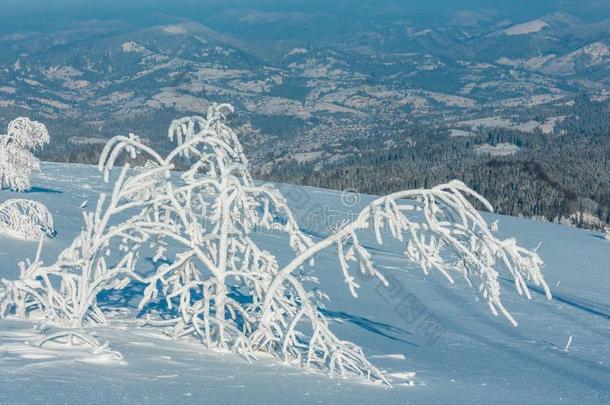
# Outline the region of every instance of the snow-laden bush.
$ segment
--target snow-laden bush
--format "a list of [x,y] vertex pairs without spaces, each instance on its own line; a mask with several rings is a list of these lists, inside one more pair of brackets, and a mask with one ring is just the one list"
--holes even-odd
[[606,240],[610,242],[610,227],[606,229],[605,234],[604,236]]
[[52,215],[43,204],[35,201],[24,199],[9,199],[0,204],[0,233],[27,240],[38,240],[44,237],[49,237],[54,234],[53,221]]
[[31,188],[30,179],[32,172],[41,170],[39,161],[30,150],[36,150],[41,148],[49,142],[49,134],[46,128],[43,124],[36,121],[32,121],[25,117],[19,117],[10,122],[8,126],[6,135],[0,135],[0,189],[7,187],[16,191],[24,191]]
[[[128,169],[124,168],[116,181],[110,200],[103,192],[99,198],[95,212],[84,212],[84,228],[68,247],[61,252],[54,263],[47,266],[39,260],[39,253],[33,262],[20,262],[20,278],[12,283],[3,279],[5,286],[4,290],[5,299],[0,304],[0,316],[12,312],[24,318],[30,311],[41,311],[47,319],[63,327],[82,327],[106,322],[106,318],[97,305],[98,294],[103,291],[124,288],[130,281],[130,277],[136,277],[135,269],[141,245],[154,233],[162,231],[163,225],[156,222],[151,216],[151,202],[135,202],[129,197],[143,190],[149,185],[144,181],[137,181],[145,177],[142,173],[133,177],[133,187],[126,187],[125,179]],[[139,212],[130,213],[127,219],[115,225],[111,220],[127,211],[143,207]],[[112,248],[120,251],[120,259],[109,264],[107,260]]]
[[[42,312],[48,320],[69,327],[83,327],[107,321],[96,300],[102,290],[123,288],[134,279],[145,286],[138,309],[146,313],[144,324],[166,330],[174,338],[193,336],[207,347],[237,352],[248,358],[264,351],[284,360],[333,375],[359,375],[372,380],[388,383],[383,373],[367,360],[361,348],[336,336],[331,330],[331,322],[322,311],[325,294],[315,285],[318,280],[307,271],[317,253],[334,246],[348,288],[355,297],[358,290],[354,270],[387,282],[376,266],[367,247],[360,243],[359,234],[374,231],[378,243],[383,243],[383,229],[390,229],[391,237],[405,243],[405,255],[418,263],[426,274],[435,269],[453,283],[455,275],[464,277],[488,304],[494,314],[502,313],[515,326],[516,322],[501,302],[500,270],[511,276],[518,292],[530,298],[527,282],[541,287],[551,297],[540,270],[542,262],[536,252],[519,247],[513,239],[498,240],[467,198],[474,198],[491,210],[486,200],[457,180],[431,189],[401,191],[377,199],[363,209],[354,221],[341,225],[329,236],[315,243],[300,231],[297,220],[281,193],[271,185],[252,182],[243,150],[234,132],[224,122],[229,105],[213,105],[204,117],[189,117],[172,122],[168,135],[178,146],[164,158],[134,135],[113,137],[104,148],[99,165],[107,182],[118,158],[125,152],[133,158],[148,158],[151,163],[135,171],[124,165],[107,204],[103,194],[94,213],[86,213],[83,233],[48,267],[38,261],[23,264],[20,280],[5,283],[0,311],[26,317],[32,311]],[[255,231],[268,229],[283,232],[295,256],[281,267],[273,253],[260,248],[251,237]],[[148,274],[136,266],[141,250],[150,245],[154,250],[155,271]],[[190,168],[178,176],[171,172],[179,159],[190,161]]]

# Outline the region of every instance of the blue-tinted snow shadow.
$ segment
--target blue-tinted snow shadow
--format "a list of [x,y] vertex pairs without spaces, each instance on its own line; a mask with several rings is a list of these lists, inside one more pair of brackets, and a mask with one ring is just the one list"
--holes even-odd
[[590,234],[586,236],[596,239],[603,240],[605,240],[606,239],[604,235],[602,234]]
[[[149,314],[154,314],[163,319],[169,319],[179,317],[179,312],[177,302],[179,298],[175,296],[171,309],[167,301],[161,293],[158,295],[161,297],[150,301],[142,308],[138,308],[144,294],[147,284],[131,279],[128,285],[121,289],[106,290],[99,293],[97,300],[98,304],[102,310],[122,309],[127,308],[136,312],[136,318],[142,318]],[[252,298],[241,293],[238,289],[229,287],[229,297],[242,304],[252,302]],[[155,267],[164,264],[171,264],[173,261],[160,259],[155,262],[150,256],[144,260],[149,262],[152,266],[147,273],[139,275],[145,276],[154,272]],[[202,293],[196,289],[192,289],[190,293],[192,300],[198,300],[202,299]],[[156,287],[161,290],[160,282]],[[211,313],[214,313],[213,308]]]
[[[552,291],[553,300],[566,304],[572,307],[603,318],[610,320],[610,308],[608,308],[603,304],[595,302],[591,300],[581,299],[571,295],[563,293],[559,293],[556,291]],[[544,297],[545,293],[542,288],[528,284],[528,289]],[[501,280],[506,284],[514,284],[510,279],[502,277]]]
[[[466,337],[479,344],[483,344],[511,358],[522,359],[526,363],[537,366],[541,372],[556,375],[572,383],[582,385],[600,392],[608,391],[607,377],[607,368],[602,363],[565,352],[556,345],[542,339],[537,343],[535,348],[511,344],[511,342],[521,342],[532,341],[533,336],[526,334],[521,329],[512,327],[508,322],[493,322],[492,326],[498,335],[492,338],[486,334],[480,333],[474,328],[466,326],[457,318],[443,315],[441,320],[446,329],[452,333]],[[430,283],[432,288],[439,289],[448,302],[463,303],[463,298],[457,293],[456,289],[448,288]],[[480,310],[469,304],[469,310],[463,305],[459,306],[470,312]],[[549,308],[555,316],[562,315],[563,311],[556,312],[552,307],[552,301]],[[590,311],[584,310],[592,315],[603,316],[603,314],[595,314]],[[533,288],[532,290],[537,293],[544,293]],[[551,318],[545,318],[547,322],[551,322]],[[502,280],[504,284],[510,281]],[[489,320],[481,320],[485,322],[492,322]]]
[[64,192],[63,191],[51,189],[43,187],[39,187],[35,186],[24,192],[24,193],[28,194],[35,193],[46,193],[61,194]]
[[129,284],[122,289],[115,289],[102,291],[98,296],[98,305],[104,311],[111,311],[114,309],[129,309],[134,311],[136,318],[142,318],[149,314],[154,314],[163,319],[174,318],[179,316],[176,304],[170,309],[166,300],[162,298],[152,300],[145,305],[141,310],[138,307],[144,295],[144,291],[147,285],[132,279]]
[[509,343],[511,341],[525,341],[532,338],[517,331],[508,336],[505,341],[490,338],[471,329],[465,328],[457,322],[445,319],[444,324],[454,333],[465,336],[513,359],[522,359],[524,363],[536,366],[539,372],[553,374],[573,384],[578,384],[600,392],[608,391],[607,368],[601,363],[565,352],[556,345],[543,339],[539,341],[545,345],[537,344],[537,347],[519,347]]
[[[549,304],[554,306],[554,302],[559,302],[567,305],[577,311],[576,313],[561,310],[555,312],[555,316],[559,317],[579,328],[583,328],[606,339],[610,338],[610,334],[603,327],[592,329],[590,321],[582,317],[578,311],[601,318],[602,322],[610,320],[610,309],[607,305],[590,300],[578,298],[572,295],[560,292],[556,290],[552,290],[553,299]],[[528,289],[533,293],[538,295],[542,300],[546,301],[544,289],[528,284]],[[509,287],[515,283],[511,280],[504,277],[499,277],[502,284]]]
[[[98,296],[98,303],[100,307],[105,310],[116,308],[128,308],[139,311],[136,317],[140,318],[151,313],[170,317],[174,317],[178,316],[175,304],[171,310],[165,299],[158,299],[150,302],[143,308],[138,310],[138,306],[144,294],[144,291],[147,285],[132,279],[129,284],[122,289],[118,289],[102,291]],[[420,346],[410,341],[405,338],[412,335],[412,333],[401,328],[382,322],[351,314],[341,311],[334,311],[326,309],[319,309],[324,315],[337,320],[348,322],[361,328],[394,341],[401,342],[413,346]],[[243,304],[250,303],[252,299],[250,296],[243,294],[236,288],[230,288],[229,294],[232,299]],[[146,259],[153,264],[151,257]],[[195,291],[192,298],[197,299]]]
[[371,320],[367,318],[351,314],[341,311],[333,311],[326,309],[322,309],[321,311],[324,315],[334,319],[348,322],[381,336],[392,340],[397,341],[413,346],[420,346],[415,343],[405,340],[404,336],[412,335],[412,333],[398,327],[381,322]]
[[[156,312],[160,314],[164,313],[174,315],[175,309],[170,310],[165,299],[159,299],[149,302],[143,309],[139,310],[138,307],[144,295],[144,291],[147,286],[147,284],[131,279],[128,285],[121,289],[117,289],[105,290],[99,293],[97,300],[100,307],[104,310],[123,308],[131,309],[137,311],[137,317],[141,317],[146,314],[152,312]],[[159,260],[155,263],[150,256],[144,260],[153,265],[149,272],[155,272],[154,267],[163,264],[170,264],[171,262],[163,260]]]

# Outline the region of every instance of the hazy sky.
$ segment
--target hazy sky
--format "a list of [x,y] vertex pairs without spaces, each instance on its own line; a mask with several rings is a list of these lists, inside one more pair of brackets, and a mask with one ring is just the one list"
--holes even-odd
[[496,9],[508,14],[515,13],[526,14],[552,11],[566,5],[578,13],[588,9],[607,9],[610,13],[610,0],[298,0],[115,0],[1,0],[0,23],[3,30],[35,27],[37,24],[65,19],[121,19],[137,24],[145,24],[159,22],[171,17],[192,19],[201,21],[217,12],[228,9],[255,9],[265,11],[300,11],[308,13],[329,13],[334,15],[367,18],[372,8],[392,8],[392,14],[423,13],[449,13],[462,9]]
[[89,15],[99,15],[103,17],[108,15],[161,13],[180,14],[186,13],[189,9],[201,12],[205,10],[216,11],[220,9],[235,8],[252,8],[266,10],[317,10],[359,7],[365,5],[371,6],[392,4],[402,6],[406,9],[412,8],[421,9],[435,9],[439,10],[473,8],[512,8],[557,3],[557,0],[426,0],[121,0],[2,0],[2,9],[0,16],[18,16],[23,17],[31,13],[35,15],[58,15],[62,14],[66,16]]

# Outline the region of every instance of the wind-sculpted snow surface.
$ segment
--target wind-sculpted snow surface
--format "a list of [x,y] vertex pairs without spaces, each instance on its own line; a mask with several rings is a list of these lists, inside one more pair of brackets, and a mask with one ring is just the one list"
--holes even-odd
[[32,121],[24,117],[19,117],[9,123],[6,135],[0,135],[0,189],[5,187],[5,186],[16,191],[22,191],[29,190],[31,186],[30,179],[32,172],[40,170],[40,164],[38,160],[29,149],[35,150],[41,148],[49,142],[49,133],[44,125],[36,121]]
[[0,204],[0,233],[19,238],[29,240],[39,240],[43,238],[52,236],[54,232],[52,215],[44,205],[35,201],[24,199],[9,199]]
[[[168,135],[178,146],[164,158],[134,135],[113,137],[102,151],[99,167],[107,182],[119,157],[149,161],[145,166],[132,171],[127,163],[121,170],[110,196],[101,195],[95,212],[85,213],[84,231],[48,267],[38,258],[21,264],[21,278],[4,284],[0,312],[25,317],[42,313],[46,320],[65,328],[85,328],[108,321],[97,300],[102,292],[119,291],[136,282],[144,286],[137,305],[145,325],[163,330],[174,338],[193,337],[209,348],[239,353],[249,360],[264,352],[290,363],[335,376],[358,376],[390,385],[386,374],[369,362],[360,346],[336,337],[324,309],[326,295],[311,272],[316,254],[334,246],[347,289],[356,297],[359,286],[353,273],[358,272],[388,285],[383,272],[377,269],[369,248],[359,241],[361,233],[372,231],[381,245],[386,233],[404,245],[404,256],[418,264],[426,275],[435,269],[453,283],[455,275],[464,277],[495,314],[502,313],[514,326],[517,322],[501,302],[500,270],[509,274],[518,293],[531,298],[527,283],[537,286],[550,298],[550,293],[541,273],[542,261],[536,252],[519,247],[513,239],[499,240],[467,198],[475,199],[491,210],[486,200],[457,180],[431,189],[401,191],[372,201],[353,221],[340,224],[332,234],[316,243],[301,231],[296,218],[283,196],[273,185],[253,183],[242,147],[234,132],[225,124],[225,114],[233,109],[228,105],[213,105],[204,117],[188,117],[172,122]],[[273,252],[260,248],[251,236],[259,229],[281,233],[293,256],[283,265]],[[146,271],[139,261],[145,249],[153,249],[154,271]],[[191,166],[177,177],[171,174],[179,160]]]

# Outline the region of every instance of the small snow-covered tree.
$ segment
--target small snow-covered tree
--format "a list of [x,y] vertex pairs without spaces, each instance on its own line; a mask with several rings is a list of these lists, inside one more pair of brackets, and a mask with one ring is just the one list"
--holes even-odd
[[[106,322],[106,318],[97,305],[97,296],[103,291],[122,288],[128,284],[132,277],[137,277],[134,271],[141,247],[151,236],[164,231],[164,224],[154,219],[154,200],[143,201],[133,201],[131,197],[144,192],[150,185],[150,176],[155,177],[156,169],[143,173],[137,173],[127,181],[129,165],[122,170],[115,182],[112,194],[109,199],[105,193],[100,194],[95,212],[83,212],[84,228],[68,247],[61,252],[53,264],[45,265],[40,259],[40,247],[35,260],[20,263],[20,279],[13,281],[3,280],[4,299],[0,303],[0,317],[12,311],[23,318],[33,311],[42,313],[47,319],[63,327],[82,327]],[[114,257],[108,257],[114,252]]]
[[[102,153],[99,166],[107,182],[120,155],[150,160],[145,166],[133,171],[125,164],[116,182],[108,204],[102,194],[95,213],[85,213],[85,229],[50,267],[37,261],[23,263],[20,280],[5,281],[0,296],[0,314],[13,312],[23,316],[38,310],[55,323],[73,327],[106,321],[97,301],[98,294],[105,289],[122,289],[133,279],[146,285],[138,309],[147,312],[146,325],[162,328],[173,337],[194,336],[207,347],[237,352],[249,358],[263,351],[282,359],[333,375],[359,375],[372,380],[389,383],[383,373],[367,360],[361,348],[336,336],[331,330],[331,322],[322,310],[326,296],[316,285],[317,281],[308,271],[316,254],[327,248],[336,248],[339,268],[352,295],[357,296],[356,270],[387,283],[382,273],[376,269],[372,254],[360,241],[361,232],[372,231],[381,245],[387,228],[391,237],[404,243],[405,257],[418,263],[425,274],[436,269],[452,283],[456,276],[463,277],[486,302],[493,314],[502,314],[516,326],[515,320],[501,302],[500,271],[512,276],[516,290],[529,298],[528,283],[542,287],[550,299],[550,293],[541,272],[542,261],[536,252],[519,247],[514,239],[498,240],[488,225],[467,199],[475,199],[491,210],[486,200],[457,180],[429,189],[401,191],[376,199],[361,211],[354,221],[340,225],[328,236],[315,243],[300,231],[297,220],[281,193],[270,184],[256,184],[249,175],[247,159],[234,132],[225,124],[225,113],[233,109],[228,105],[212,105],[204,117],[189,117],[172,122],[168,135],[178,146],[164,158],[134,135],[116,137],[109,141]],[[261,249],[252,237],[259,229],[283,232],[294,256],[284,265],[280,265],[273,252]],[[154,272],[144,273],[135,266],[145,244],[154,248]],[[177,161],[186,159],[191,166],[180,175],[171,172]],[[152,308],[148,304],[161,300],[168,305]]]
[[604,236],[606,240],[610,242],[610,227],[608,227],[605,232],[605,236]]
[[0,233],[2,233],[28,240],[39,240],[44,237],[49,237],[54,234],[53,221],[52,215],[43,204],[35,201],[24,199],[9,199],[0,204]]
[[19,117],[10,122],[8,126],[6,135],[0,135],[0,189],[6,187],[18,191],[24,191],[30,189],[31,185],[30,180],[32,172],[41,170],[39,161],[30,150],[36,150],[41,148],[49,142],[49,134],[44,124],[29,119],[25,117]]
[[[164,203],[158,204],[158,217],[163,218],[177,230],[175,234],[162,236],[180,245],[169,264],[160,265],[155,274],[142,280],[148,284],[139,308],[144,309],[149,302],[163,296],[169,307],[178,309],[175,317],[164,316],[163,321],[150,320],[149,324],[170,327],[172,335],[176,337],[193,334],[209,347],[237,350],[246,355],[250,350],[247,337],[256,326],[256,308],[262,301],[265,288],[278,267],[275,257],[257,247],[249,235],[258,227],[283,231],[289,235],[289,244],[297,255],[312,243],[299,229],[296,219],[279,192],[269,185],[255,185],[247,168],[247,160],[233,131],[223,123],[224,111],[231,109],[229,105],[212,106],[206,117],[191,117],[174,121],[168,132],[170,139],[175,140],[179,146],[163,160],[133,137],[116,137],[110,141],[102,154],[100,168],[108,173],[122,150],[132,148],[155,160],[155,167],[173,167],[174,160],[182,158],[191,161],[191,167],[182,174],[177,186],[156,189],[156,198]],[[158,241],[157,259],[165,258],[167,242]],[[251,303],[245,304],[235,298],[236,291],[240,291]],[[284,223],[274,222],[277,215],[284,217]]]

